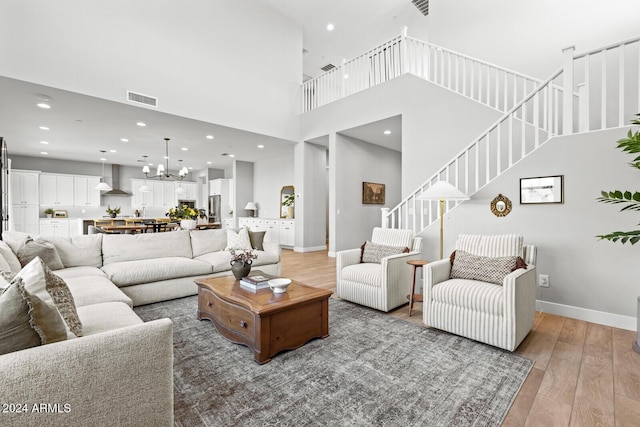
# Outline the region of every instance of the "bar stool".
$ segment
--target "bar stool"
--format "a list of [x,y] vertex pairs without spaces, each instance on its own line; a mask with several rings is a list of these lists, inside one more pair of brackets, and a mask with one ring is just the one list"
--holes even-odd
[[417,269],[420,268],[429,263],[429,261],[423,260],[407,260],[407,264],[411,265],[413,270],[412,279],[411,294],[406,297],[409,299],[409,316],[410,318],[413,305],[414,301],[421,302],[423,301],[423,294],[415,294],[415,286]]

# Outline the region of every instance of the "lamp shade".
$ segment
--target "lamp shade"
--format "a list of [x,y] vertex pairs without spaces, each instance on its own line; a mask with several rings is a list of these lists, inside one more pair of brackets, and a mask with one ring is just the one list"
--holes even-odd
[[112,189],[108,184],[104,182],[100,182],[95,188],[96,190],[103,191],[111,191]]
[[148,174],[150,173],[150,169],[148,165],[145,165],[142,170],[143,173]]
[[255,203],[253,202],[248,202],[244,208],[246,210],[257,210],[257,207]]
[[438,181],[429,188],[424,191],[424,192],[415,198],[418,200],[469,200],[469,197],[447,181]]

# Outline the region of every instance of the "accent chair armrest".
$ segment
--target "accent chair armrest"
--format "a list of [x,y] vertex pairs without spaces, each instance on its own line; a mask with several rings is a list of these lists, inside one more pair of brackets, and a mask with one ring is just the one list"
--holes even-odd
[[[4,402],[27,404],[27,413],[0,414],[0,423],[4,426],[32,426],[53,425],[67,426],[108,425],[136,425],[173,426],[173,346],[172,323],[169,318],[154,321],[70,340],[32,348],[0,356],[0,380]],[[33,404],[58,404],[58,413],[33,412]]]
[[506,276],[503,282],[503,286],[505,294],[504,303],[504,308],[505,318],[514,320],[511,323],[515,325],[510,332],[512,335],[512,348],[507,348],[512,352],[526,336],[531,329],[535,319],[536,287],[536,277],[537,271],[535,265],[530,265],[525,269],[519,269]]

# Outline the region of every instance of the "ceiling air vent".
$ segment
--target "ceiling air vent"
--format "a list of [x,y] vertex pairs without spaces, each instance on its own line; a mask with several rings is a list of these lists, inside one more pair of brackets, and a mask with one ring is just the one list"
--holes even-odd
[[429,14],[429,0],[412,0],[412,2],[423,15],[426,16]]
[[324,71],[327,72],[337,67],[330,63],[320,68]]
[[127,97],[128,101],[146,105],[148,106],[157,107],[158,102],[157,98],[130,91],[127,91]]

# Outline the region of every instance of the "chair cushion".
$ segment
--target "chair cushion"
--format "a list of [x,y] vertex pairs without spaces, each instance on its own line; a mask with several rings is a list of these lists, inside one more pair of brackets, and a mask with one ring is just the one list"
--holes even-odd
[[383,245],[370,242],[371,241],[366,241],[361,247],[361,254],[360,263],[381,263],[382,258],[393,255],[410,252],[408,247]]
[[411,249],[414,235],[412,230],[402,229],[397,229],[374,227],[371,240],[373,243],[392,246],[410,247]]
[[383,281],[381,264],[377,263],[361,263],[348,266],[343,268],[342,271],[341,277],[343,281],[348,281],[367,284],[372,286],[381,287]]
[[488,257],[523,256],[523,239],[522,235],[510,234],[508,235],[459,235],[456,244],[456,250],[462,250],[471,254]]
[[500,316],[504,313],[504,287],[489,283],[472,280],[462,279],[451,279],[443,282],[439,283],[432,288],[432,299],[435,301],[476,311]]
[[455,278],[475,280],[502,285],[504,278],[516,268],[516,261],[518,257],[514,256],[498,257],[489,257],[474,255],[462,250],[456,250],[455,257],[450,274],[450,278]]

